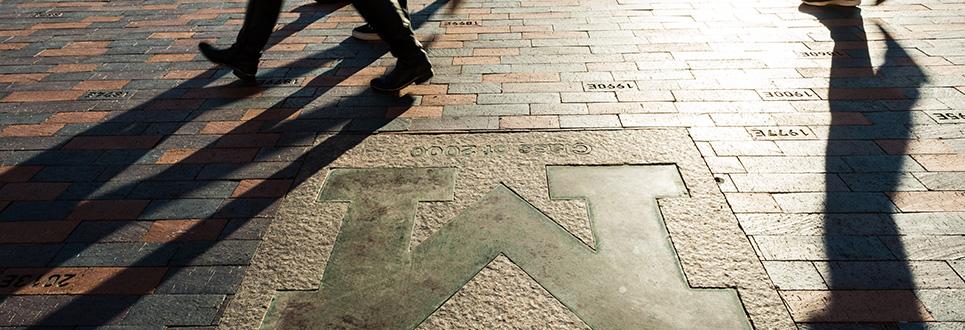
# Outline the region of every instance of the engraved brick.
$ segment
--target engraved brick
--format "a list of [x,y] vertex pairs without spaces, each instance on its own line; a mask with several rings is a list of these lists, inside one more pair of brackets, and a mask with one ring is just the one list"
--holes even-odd
[[[129,268],[107,267],[63,267],[59,268],[9,268],[0,272],[0,280],[15,276],[14,285],[6,286],[0,285],[0,294],[33,295],[96,294],[127,295],[151,293],[158,285],[167,270],[166,268]],[[21,279],[27,279],[28,282],[22,282]]]
[[214,240],[219,236],[227,221],[225,220],[212,219],[214,220],[161,220],[153,222],[149,230],[144,237],[144,241],[149,242],[192,241],[205,240]]
[[125,86],[130,83],[130,80],[90,80],[86,81],[82,81],[71,88],[74,90],[83,90],[87,91],[92,90],[116,90],[121,89]]

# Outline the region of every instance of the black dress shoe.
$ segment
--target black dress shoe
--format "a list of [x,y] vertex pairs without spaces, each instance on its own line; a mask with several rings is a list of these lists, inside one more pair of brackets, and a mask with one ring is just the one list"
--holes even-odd
[[428,59],[424,58],[417,61],[407,61],[399,60],[393,70],[388,74],[382,77],[371,80],[371,85],[376,91],[391,92],[398,91],[414,83],[422,83],[428,81],[433,75],[431,65]]
[[246,54],[234,48],[234,46],[224,49],[218,49],[204,41],[199,44],[199,49],[203,56],[214,63],[226,66],[232,69],[234,74],[240,79],[247,82],[251,82],[255,81],[255,77],[260,56],[259,54]]

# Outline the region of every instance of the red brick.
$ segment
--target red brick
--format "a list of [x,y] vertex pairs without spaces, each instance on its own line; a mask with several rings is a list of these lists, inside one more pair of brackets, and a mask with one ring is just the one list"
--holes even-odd
[[285,196],[291,187],[292,181],[290,180],[272,180],[250,179],[248,180],[242,180],[236,188],[232,195],[235,198],[247,198],[270,197],[281,197]]
[[29,83],[38,82],[44,78],[49,74],[33,73],[27,74],[0,74],[0,83]]
[[80,49],[101,48],[106,48],[110,45],[111,41],[78,41],[76,42],[71,42],[62,48],[65,49]]
[[68,217],[68,219],[83,220],[117,220],[136,219],[146,206],[148,205],[149,201],[143,200],[92,200],[88,201],[83,201],[79,203]]
[[391,107],[386,110],[386,118],[393,118],[397,117],[408,118],[438,118],[442,117],[444,107],[440,106],[413,106],[409,107]]
[[0,50],[18,50],[23,48],[30,44],[26,43],[3,43],[1,44],[0,45]]
[[64,124],[54,124],[45,123],[41,124],[31,124],[11,125],[7,127],[2,131],[0,131],[0,136],[6,137],[19,136],[25,137],[26,136],[50,136],[54,134],[65,126]]
[[214,220],[160,220],[154,222],[144,238],[145,242],[159,242],[184,241],[213,240],[217,239],[224,227],[227,221],[219,218]]
[[33,221],[31,222],[0,222],[0,244],[50,243],[54,243],[63,242],[71,233],[78,224],[76,221]]
[[75,100],[84,94],[86,92],[80,91],[14,91],[2,100],[2,102],[38,102],[61,101],[71,101]]
[[786,291],[782,293],[793,318],[797,322],[884,322],[933,321],[932,317],[912,291]]
[[226,148],[224,149],[174,149],[166,151],[160,158],[157,163],[162,164],[189,163],[245,163],[253,160],[259,149],[255,148]]
[[94,123],[99,122],[105,118],[109,113],[104,111],[88,111],[86,112],[63,112],[57,113],[50,117],[45,121],[48,123]]
[[175,70],[166,73],[163,77],[163,79],[188,79],[207,78],[211,75],[209,70]]
[[16,285],[0,288],[0,294],[27,295],[71,295],[92,294],[135,295],[149,294],[157,287],[167,271],[167,268],[147,267],[126,268],[116,267],[62,267],[60,268],[12,268],[3,270],[0,274],[0,278],[6,278],[10,276],[16,276],[15,283],[25,283],[25,285]]
[[39,166],[4,166],[0,165],[0,183],[7,182],[26,182],[43,168]]
[[161,140],[161,136],[79,136],[74,138],[63,147],[66,149],[148,149],[153,147]]
[[188,39],[192,38],[195,32],[155,32],[150,35],[147,39]]
[[52,200],[62,193],[71,183],[25,183],[9,183],[0,188],[0,200],[17,201],[37,201]]
[[54,29],[82,29],[87,27],[92,23],[88,22],[66,22],[62,23],[42,23],[36,24],[30,27],[31,30]]
[[202,134],[226,134],[231,133],[235,134],[248,133],[254,133],[259,131],[264,123],[263,121],[221,121],[217,122],[207,122],[200,132]]
[[88,16],[83,19],[82,22],[115,22],[120,20],[124,17],[120,16]]
[[446,94],[448,90],[448,85],[439,84],[435,84],[421,85],[413,84],[400,91],[400,95],[408,94],[417,95],[427,95],[442,94]]

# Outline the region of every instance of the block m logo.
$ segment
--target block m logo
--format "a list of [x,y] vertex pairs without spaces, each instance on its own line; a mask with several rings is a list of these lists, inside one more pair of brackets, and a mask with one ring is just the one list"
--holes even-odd
[[586,199],[597,246],[591,249],[504,185],[498,186],[418,246],[409,249],[417,202],[452,200],[455,169],[341,169],[332,171],[322,190],[321,200],[351,202],[318,291],[279,294],[264,327],[327,329],[354,328],[377,329],[414,329],[498,255],[504,254],[590,326],[597,329],[657,329],[680,328],[734,329],[750,327],[735,291],[728,289],[691,289],[684,279],[656,204],[656,198],[687,195],[675,166],[613,166],[605,167],[548,167],[549,197],[556,199]]

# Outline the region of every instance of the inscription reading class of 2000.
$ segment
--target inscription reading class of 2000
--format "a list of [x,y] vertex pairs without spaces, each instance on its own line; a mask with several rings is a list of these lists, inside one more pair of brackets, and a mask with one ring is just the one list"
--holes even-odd
[[410,151],[410,155],[414,157],[435,156],[448,156],[452,157],[480,155],[506,154],[511,152],[515,152],[521,154],[549,154],[564,155],[568,154],[579,155],[586,155],[591,153],[591,146],[582,143],[568,144],[551,144],[527,144],[509,145],[505,144],[487,145],[461,145],[413,147]]

